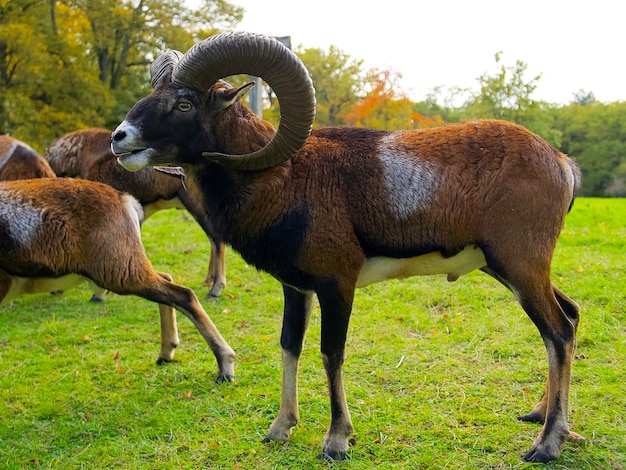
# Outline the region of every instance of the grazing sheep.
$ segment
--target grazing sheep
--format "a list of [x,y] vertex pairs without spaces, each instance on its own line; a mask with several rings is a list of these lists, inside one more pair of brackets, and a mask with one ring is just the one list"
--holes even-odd
[[[171,208],[186,209],[195,219],[207,235],[211,244],[211,252],[208,270],[204,285],[211,285],[208,297],[218,297],[226,286],[225,265],[225,245],[217,237],[199,202],[185,187],[180,178],[175,178],[151,168],[132,173],[120,166],[110,148],[111,131],[99,128],[89,128],[68,133],[56,140],[46,149],[44,156],[57,176],[75,177],[101,182],[132,195],[142,204],[146,219],[157,211]],[[98,301],[103,297],[94,296],[91,300]]]
[[7,135],[0,135],[0,181],[17,180],[34,178],[55,177],[55,174],[46,160],[28,145]]
[[[544,395],[532,411],[519,419],[544,423],[541,432],[523,459],[542,463],[558,458],[564,440],[581,437],[570,432],[567,418],[571,368],[579,316],[579,306],[550,282],[552,253],[580,182],[580,171],[573,161],[524,127],[503,121],[476,121],[430,129],[390,132],[357,128],[322,128],[311,131],[315,108],[314,90],[306,69],[295,55],[271,37],[242,33],[224,33],[196,44],[186,54],[170,51],[156,59],[151,70],[154,92],[134,105],[112,136],[112,148],[122,165],[131,171],[150,166],[172,166],[184,169],[189,189],[199,194],[220,238],[240,252],[245,260],[282,282],[285,302],[282,334],[283,384],[280,409],[264,440],[287,440],[299,419],[296,371],[315,294],[321,307],[321,350],[330,392],[331,425],[323,441],[323,456],[344,459],[353,429],[343,386],[344,349],[355,289],[381,280],[428,274],[446,274],[449,281],[478,268],[509,288],[540,332],[548,353],[548,376]],[[220,78],[240,72],[262,77],[274,90],[280,103],[281,121],[275,137],[265,146],[264,123],[239,101],[251,85],[230,89],[214,83]]]
[[218,381],[230,380],[234,375],[234,352],[221,336],[191,289],[174,284],[170,275],[154,271],[141,242],[140,227],[143,217],[141,205],[131,196],[100,183],[66,178],[45,178],[19,181],[0,182],[0,305],[20,295],[65,290],[87,280],[90,284],[124,295],[134,295],[159,303],[161,330],[161,348],[157,363],[171,361],[179,342],[174,309],[177,309],[191,320],[211,348],[218,362]]

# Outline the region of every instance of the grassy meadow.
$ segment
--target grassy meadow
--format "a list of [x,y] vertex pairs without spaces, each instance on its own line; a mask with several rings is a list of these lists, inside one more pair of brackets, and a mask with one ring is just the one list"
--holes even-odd
[[[348,339],[344,381],[357,439],[346,462],[331,463],[315,460],[330,419],[325,377],[319,352],[319,308],[314,311],[300,367],[300,421],[289,444],[260,443],[278,410],[281,378],[280,345],[282,293],[279,283],[249,266],[230,250],[227,256],[227,288],[219,300],[204,300],[207,289],[202,286],[211,249],[203,233],[190,218],[174,210],[156,214],[144,224],[143,236],[148,254],[156,268],[171,273],[178,282],[194,289],[224,337],[237,352],[236,382],[215,385],[215,358],[189,320],[179,314],[180,342],[174,363],[158,366],[159,326],[157,306],[142,299],[112,295],[102,304],[88,304],[90,293],[86,285],[57,297],[45,294],[21,298],[0,308],[0,468],[123,468],[318,469],[536,468],[521,461],[541,427],[517,421],[516,417],[529,411],[542,394],[547,370],[547,356],[538,332],[507,290],[480,271],[448,284],[444,276],[391,281],[357,291]],[[568,217],[553,262],[553,281],[581,305],[582,316],[570,397],[571,429],[587,438],[583,443],[566,443],[560,459],[545,466],[549,469],[626,469],[626,200],[579,199]]]

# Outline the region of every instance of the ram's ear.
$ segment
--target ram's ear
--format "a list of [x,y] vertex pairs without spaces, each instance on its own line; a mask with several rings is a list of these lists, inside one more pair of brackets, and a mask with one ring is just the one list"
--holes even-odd
[[238,88],[220,88],[216,89],[216,98],[215,107],[219,109],[225,109],[235,104],[242,99],[245,95],[255,84],[255,82],[249,82],[244,85]]

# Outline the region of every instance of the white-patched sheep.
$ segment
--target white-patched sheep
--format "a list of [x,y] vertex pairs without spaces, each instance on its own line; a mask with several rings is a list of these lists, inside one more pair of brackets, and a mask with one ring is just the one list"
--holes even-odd
[[[112,135],[112,147],[122,165],[131,170],[160,165],[183,167],[190,189],[200,193],[205,209],[222,239],[235,248],[250,263],[282,282],[285,302],[281,344],[283,351],[283,385],[280,409],[265,440],[287,440],[299,418],[296,371],[315,294],[321,307],[321,349],[330,391],[331,425],[323,441],[323,456],[344,458],[353,429],[342,383],[345,342],[355,288],[383,280],[423,274],[447,274],[449,281],[478,268],[508,287],[541,333],[548,353],[548,377],[543,398],[522,420],[544,423],[525,460],[544,462],[557,458],[564,440],[581,437],[570,432],[567,416],[571,368],[579,315],[578,305],[552,284],[550,277],[552,255],[565,218],[580,183],[580,173],[574,162],[536,135],[518,125],[501,121],[477,121],[431,129],[390,132],[366,129],[326,128],[311,130],[315,108],[314,90],[306,69],[295,55],[272,38],[244,33],[225,33],[199,43],[183,55],[171,50],[157,59],[151,68],[154,93],[136,103]],[[280,100],[281,122],[272,141],[258,151],[258,142],[266,139],[262,123],[240,101],[250,85],[235,89],[214,85],[219,78],[241,72],[265,78]]]
[[[217,238],[209,220],[204,212],[201,204],[184,186],[180,178],[176,178],[159,172],[152,168],[148,168],[132,173],[120,166],[110,147],[111,131],[98,128],[90,128],[76,131],[66,134],[55,141],[46,149],[44,156],[57,176],[80,178],[101,182],[132,195],[142,204],[146,220],[156,211],[172,208],[186,209],[198,223],[209,238],[211,245],[211,252],[208,271],[204,284],[211,286],[208,296],[215,297],[219,296],[226,285],[225,266],[225,245]],[[96,296],[93,300],[100,300],[101,296]]]
[[141,241],[140,226],[143,216],[141,205],[131,196],[100,183],[66,178],[44,178],[27,180],[0,182],[0,305],[20,295],[68,289],[86,280],[100,288],[124,295],[134,295],[159,303],[161,330],[161,348],[158,358],[158,363],[171,361],[179,341],[174,308],[178,309],[192,321],[212,350],[218,362],[218,381],[230,380],[234,375],[234,352],[221,336],[191,289],[174,284],[170,275],[155,271],[147,257]]
[[24,179],[50,177],[55,177],[55,174],[46,160],[37,152],[25,143],[6,135],[0,135],[0,181],[17,180]]

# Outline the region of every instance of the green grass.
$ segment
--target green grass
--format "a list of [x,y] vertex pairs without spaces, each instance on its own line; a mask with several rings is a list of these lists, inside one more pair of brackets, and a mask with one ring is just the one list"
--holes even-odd
[[[191,322],[179,315],[181,342],[174,364],[155,366],[159,345],[158,307],[135,297],[112,296],[103,304],[90,304],[87,286],[58,296],[40,295],[21,298],[0,309],[0,468],[230,468],[234,469],[313,468],[535,468],[520,461],[541,428],[515,419],[530,410],[542,393],[548,360],[538,333],[507,290],[482,273],[473,273],[449,284],[443,276],[382,283],[357,291],[348,340],[344,382],[357,436],[347,462],[330,464],[315,460],[329,421],[329,404],[319,349],[319,310],[314,312],[300,371],[300,421],[289,444],[260,443],[278,409],[281,377],[280,346],[282,295],[279,284],[229,252],[227,258],[228,288],[218,301],[203,300],[204,307],[237,353],[237,382],[215,385],[216,362]],[[553,274],[554,282],[581,305],[582,317],[571,389],[570,418],[572,429],[588,438],[582,443],[565,443],[561,458],[545,467],[552,469],[626,469],[626,305],[624,284],[626,264],[626,200],[578,199],[568,219],[555,255]],[[144,242],[154,265],[204,297],[207,288],[202,287],[210,246],[197,225],[174,210],[157,214],[144,224]]]

